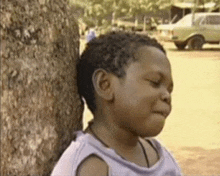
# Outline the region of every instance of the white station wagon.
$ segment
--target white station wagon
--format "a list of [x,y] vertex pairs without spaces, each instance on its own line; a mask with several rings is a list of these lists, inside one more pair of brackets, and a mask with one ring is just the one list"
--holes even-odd
[[183,49],[188,45],[189,50],[190,49],[198,49],[196,50],[202,49],[203,44],[207,43],[214,44],[219,44],[220,42],[220,13],[216,12],[217,13],[210,13],[205,12],[201,13],[195,13],[193,17],[191,13],[185,16],[176,23],[175,24],[171,24],[159,25],[157,29],[158,29],[159,40],[160,39],[165,41],[169,41],[174,42],[174,43],[178,49]]

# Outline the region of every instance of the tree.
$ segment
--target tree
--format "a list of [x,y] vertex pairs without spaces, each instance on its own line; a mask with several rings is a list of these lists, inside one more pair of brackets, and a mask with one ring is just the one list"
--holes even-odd
[[101,20],[105,17],[106,11],[101,4],[96,4],[92,5],[89,5],[86,10],[87,10],[87,16],[88,16],[93,19],[94,19],[95,23],[95,26],[99,26],[101,24]]
[[[126,13],[128,10],[127,11],[128,5],[125,0],[105,0],[105,3],[102,5],[105,5],[105,8],[109,10],[108,11],[109,13],[107,14],[111,14],[111,24],[114,25],[119,14],[124,13]],[[110,7],[112,8],[109,8]]]
[[84,9],[84,14],[83,12],[82,16],[86,22],[90,25],[95,21],[96,23],[94,24],[102,25],[102,20],[104,19],[108,19],[109,16],[111,16],[111,23],[114,24],[116,20],[117,16],[127,12],[128,7],[127,6],[126,0],[71,0],[71,3],[75,6],[77,6]]
[[79,6],[84,9],[84,14],[83,14],[85,22],[86,21],[96,21],[96,25],[98,23],[99,25],[103,24],[100,22],[104,19],[108,19],[109,16],[111,16],[111,24],[117,23],[116,22],[118,17],[123,16],[133,16],[135,17],[135,21],[136,27],[138,24],[138,17],[146,13],[151,12],[155,13],[159,11],[159,7],[164,3],[164,0],[155,1],[153,0],[71,0],[71,2],[75,5]]
[[159,6],[158,2],[156,2],[152,0],[137,0],[139,1],[134,0],[130,0],[128,1],[129,3],[129,14],[130,16],[134,16],[135,18],[135,25],[137,28],[138,24],[138,16],[140,15],[144,15],[144,19],[145,17],[145,13],[158,11],[159,7]]
[[76,83],[76,72],[75,67],[79,53],[79,41],[78,26],[73,16],[73,13],[66,0],[8,0],[1,3],[1,20],[0,24],[1,36],[1,77],[2,79],[1,102],[1,175],[4,176],[8,175],[25,176],[39,175],[48,176],[54,165],[62,153],[74,138],[73,132],[82,128],[82,124],[81,120],[83,107],[78,94]]

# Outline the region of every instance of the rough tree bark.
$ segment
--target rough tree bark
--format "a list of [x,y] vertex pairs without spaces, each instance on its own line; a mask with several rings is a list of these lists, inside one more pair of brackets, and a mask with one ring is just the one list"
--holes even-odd
[[1,36],[1,119],[1,175],[4,176],[8,175],[19,176],[49,175],[55,163],[73,138],[73,131],[78,130],[82,128],[81,120],[83,107],[77,93],[75,65],[77,61],[79,52],[79,41],[78,26],[71,11],[71,8],[66,0],[2,0],[1,5],[1,20],[0,24]]

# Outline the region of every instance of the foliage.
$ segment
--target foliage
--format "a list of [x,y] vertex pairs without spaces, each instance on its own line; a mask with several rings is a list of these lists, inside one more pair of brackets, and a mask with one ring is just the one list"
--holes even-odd
[[140,1],[133,0],[129,0],[129,4],[130,8],[129,13],[132,15],[137,15],[145,13],[151,11],[156,11],[158,8],[158,6],[156,2],[151,0],[138,0]]
[[[87,25],[92,26],[97,26],[104,25],[102,24],[108,22],[108,24],[113,24],[116,19],[120,17],[135,17],[142,16],[147,13],[156,14],[158,11],[163,10],[169,10],[171,2],[173,1],[169,0],[156,0],[158,1],[152,0],[70,0],[71,3],[78,8],[83,10],[79,11],[81,12],[80,16]],[[220,1],[220,0],[198,0],[201,2],[214,2],[219,5]],[[179,2],[183,1],[184,0],[179,0]],[[192,3],[195,0],[191,0]]]
[[103,20],[104,21],[106,22],[106,18],[110,24],[111,19],[116,18],[123,16],[135,16],[143,14],[147,12],[155,12],[158,10],[162,0],[156,2],[153,0],[70,0],[70,1],[73,5],[83,9],[83,11],[81,14],[81,16],[88,25],[94,25],[98,26],[103,24]]

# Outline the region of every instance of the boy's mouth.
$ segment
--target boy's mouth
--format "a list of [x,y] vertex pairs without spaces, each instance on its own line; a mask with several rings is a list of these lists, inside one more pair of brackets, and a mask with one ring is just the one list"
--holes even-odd
[[163,116],[166,118],[169,114],[169,111],[153,111],[153,113],[162,115]]

